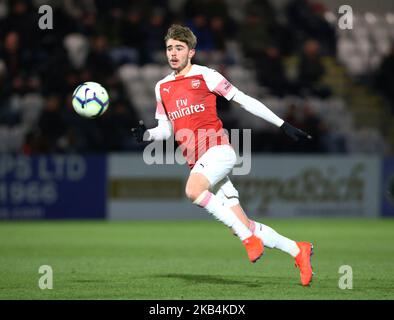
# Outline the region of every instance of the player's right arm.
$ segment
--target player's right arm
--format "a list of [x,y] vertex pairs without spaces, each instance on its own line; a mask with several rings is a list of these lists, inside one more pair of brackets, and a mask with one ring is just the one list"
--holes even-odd
[[157,83],[155,87],[155,94],[157,103],[155,117],[158,121],[158,126],[147,130],[142,120],[140,120],[138,125],[136,128],[132,128],[132,133],[136,138],[138,142],[146,141],[161,140],[167,140],[171,136],[172,132],[172,127],[171,123],[168,119],[166,114],[161,100],[159,83]]
[[158,121],[158,126],[154,128],[147,130],[147,133],[143,140],[149,141],[156,140],[166,140],[171,136],[172,132],[172,125],[168,118],[163,105],[160,93],[160,82],[158,82],[155,87],[155,93],[157,105],[156,108],[155,117]]
[[146,133],[144,136],[143,140],[145,141],[162,140],[166,140],[171,136],[172,132],[172,126],[170,121],[168,120],[164,120],[158,119],[158,126],[150,129],[146,131]]

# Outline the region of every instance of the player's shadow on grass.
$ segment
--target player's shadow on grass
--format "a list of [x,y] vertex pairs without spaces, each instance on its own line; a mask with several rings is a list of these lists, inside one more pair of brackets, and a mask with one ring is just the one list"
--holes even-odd
[[166,278],[175,278],[180,279],[191,282],[202,283],[216,284],[225,285],[240,285],[250,287],[259,287],[264,283],[255,280],[251,281],[237,280],[231,279],[221,276],[206,275],[192,274],[164,274],[162,275],[158,275],[155,277]]

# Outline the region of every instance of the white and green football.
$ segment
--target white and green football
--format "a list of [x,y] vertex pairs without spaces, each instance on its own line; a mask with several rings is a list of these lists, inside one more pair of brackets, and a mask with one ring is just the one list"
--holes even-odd
[[102,115],[107,109],[109,105],[109,98],[108,94],[106,90],[101,84],[94,82],[84,82],[75,89],[72,96],[72,104],[75,111],[80,115],[87,118],[96,118]]

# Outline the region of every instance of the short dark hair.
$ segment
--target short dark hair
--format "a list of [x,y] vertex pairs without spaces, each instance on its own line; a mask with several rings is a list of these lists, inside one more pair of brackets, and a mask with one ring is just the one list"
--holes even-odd
[[169,39],[179,40],[177,41],[180,41],[186,43],[189,48],[190,49],[194,49],[196,46],[197,42],[197,38],[189,28],[181,25],[174,24],[168,29],[167,34],[164,39],[166,43]]

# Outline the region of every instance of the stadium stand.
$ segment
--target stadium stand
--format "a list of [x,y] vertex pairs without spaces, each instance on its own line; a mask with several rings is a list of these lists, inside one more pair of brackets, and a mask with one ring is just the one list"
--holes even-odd
[[[314,132],[317,140],[309,146],[291,148],[276,128],[243,111],[234,104],[219,99],[219,113],[227,128],[252,128],[258,140],[253,146],[254,151],[277,152],[373,153],[386,154],[392,152],[394,144],[394,130],[390,125],[393,119],[390,107],[391,97],[384,85],[387,81],[376,81],[382,66],[389,57],[394,37],[394,13],[354,12],[354,30],[346,32],[337,28],[337,15],[317,1],[281,1],[281,7],[271,1],[238,1],[228,0],[132,2],[126,1],[67,1],[62,4],[56,1],[45,2],[56,7],[56,27],[52,30],[38,30],[34,21],[40,1],[17,0],[1,3],[0,20],[0,151],[31,154],[43,152],[86,152],[131,151],[141,148],[131,141],[128,131],[141,117],[149,128],[155,125],[155,105],[154,86],[156,82],[170,72],[161,49],[163,33],[172,22],[182,22],[190,26],[199,37],[199,50],[195,62],[209,65],[221,72],[240,89],[263,102],[281,117],[293,117],[300,127]],[[70,106],[70,96],[76,86],[82,81],[98,81],[109,90],[112,105],[104,116],[94,121],[79,120]],[[119,119],[118,143],[109,142],[116,123],[113,119]],[[47,101],[57,96],[57,106],[51,111]],[[49,121],[55,121],[53,126],[42,124]],[[64,126],[56,126],[56,120]]]

